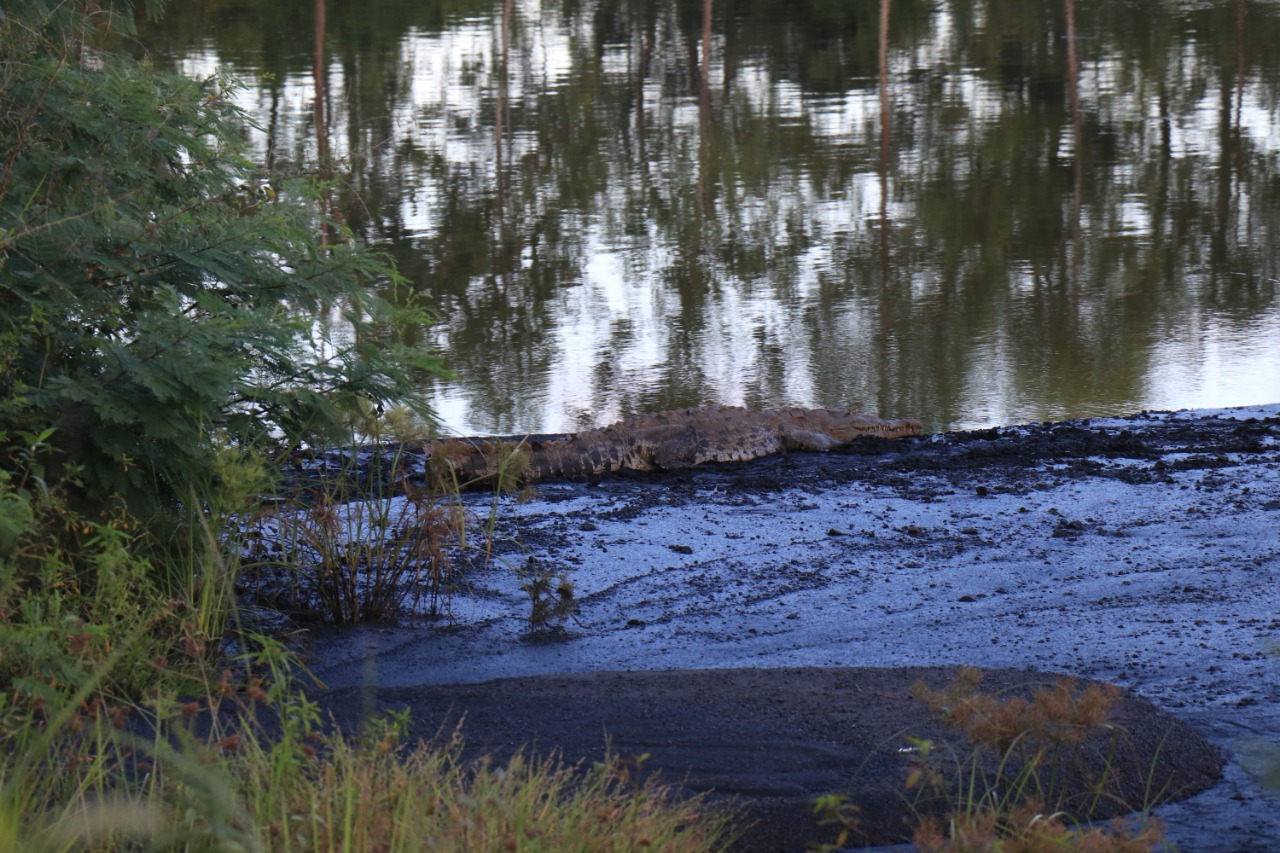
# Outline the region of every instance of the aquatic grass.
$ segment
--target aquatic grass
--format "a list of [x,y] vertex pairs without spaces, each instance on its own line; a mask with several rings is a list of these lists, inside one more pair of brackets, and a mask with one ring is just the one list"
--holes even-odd
[[[475,438],[433,439],[425,444],[428,455],[427,467],[430,481],[444,492],[456,493],[481,487],[492,488],[496,495],[510,494],[518,489],[526,476],[531,461],[525,439]],[[471,461],[479,456],[485,464],[476,466]],[[473,475],[464,474],[470,469],[476,469]]]
[[[492,547],[497,538],[496,529],[502,497],[514,495],[523,500],[536,494],[526,481],[530,463],[529,449],[524,439],[435,439],[424,444],[426,455],[426,481],[439,492],[450,496],[454,503],[461,505],[463,492],[485,488],[491,491],[489,511],[483,526],[483,554],[486,561],[492,557]],[[468,544],[465,529],[461,534],[460,545],[465,548]],[[471,461],[478,456],[485,461],[482,466],[472,466]],[[480,470],[472,476],[459,473],[474,467]]]
[[282,550],[266,564],[286,567],[329,620],[340,624],[386,619],[408,605],[414,609],[425,599],[436,613],[452,568],[448,547],[466,524],[466,511],[440,502],[432,493],[412,488],[397,496],[355,494],[348,483],[336,481],[316,490],[300,502],[287,502],[258,517],[262,538],[278,544]]

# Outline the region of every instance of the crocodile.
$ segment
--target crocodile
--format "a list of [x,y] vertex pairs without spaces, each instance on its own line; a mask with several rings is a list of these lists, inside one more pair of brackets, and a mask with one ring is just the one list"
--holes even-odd
[[845,410],[790,407],[757,410],[726,406],[704,406],[642,415],[603,427],[561,436],[490,438],[445,438],[428,443],[428,467],[437,479],[462,487],[488,483],[525,484],[557,478],[583,478],[621,471],[666,471],[683,469],[707,462],[739,462],[790,451],[826,451],[844,446],[863,436],[891,439],[919,435],[922,423],[914,419],[883,420],[874,416]]

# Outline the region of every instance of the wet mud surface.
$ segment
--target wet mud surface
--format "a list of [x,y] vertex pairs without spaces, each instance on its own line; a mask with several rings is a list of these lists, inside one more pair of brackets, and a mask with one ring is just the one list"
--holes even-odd
[[[734,672],[754,671],[751,694],[789,707],[800,667],[830,671],[813,677],[809,705],[839,713],[874,705],[907,719],[906,668],[969,665],[1044,681],[1052,672],[1117,683],[1153,716],[1165,711],[1223,751],[1224,780],[1191,799],[1157,810],[1182,851],[1280,850],[1280,800],[1256,780],[1280,731],[1280,686],[1273,649],[1280,632],[1280,406],[1215,413],[1153,413],[1126,418],[1004,428],[893,441],[866,441],[847,452],[793,455],[686,472],[541,485],[535,500],[503,506],[497,561],[451,593],[447,619],[406,618],[394,626],[311,630],[306,643],[313,670],[329,687],[324,704],[351,720],[365,707],[411,707],[422,733],[432,733],[452,713],[466,712],[465,736],[508,744],[533,742],[545,717],[539,747],[567,739],[566,719],[591,726],[599,749],[610,720],[668,722],[717,716],[699,702],[734,693]],[[845,730],[837,718],[803,716],[798,708],[764,737],[780,743],[793,720],[801,748],[772,754],[766,746],[738,766],[765,768],[751,778],[777,780],[775,787],[739,793],[763,802],[791,784],[791,796],[814,787],[795,778],[854,778],[858,762],[837,760]],[[528,600],[511,568],[533,556],[538,567],[566,573],[575,585],[582,612],[562,636],[527,639]],[[523,718],[518,705],[484,705],[484,696],[533,694],[528,682],[491,682],[534,676],[580,684],[571,701]],[[845,667],[898,671],[897,688],[866,696],[831,683]],[[641,701],[640,697],[683,683],[690,692],[683,700]],[[746,737],[733,721],[726,737],[704,728],[711,747]],[[766,719],[756,704],[721,719]],[[498,722],[479,727],[482,712]]]

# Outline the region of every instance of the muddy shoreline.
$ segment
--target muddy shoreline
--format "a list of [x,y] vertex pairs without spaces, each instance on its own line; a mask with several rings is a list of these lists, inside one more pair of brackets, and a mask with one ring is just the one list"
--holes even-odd
[[1113,682],[1193,727],[1228,756],[1224,782],[1182,804],[1161,809],[1172,839],[1185,851],[1280,849],[1280,809],[1273,793],[1254,779],[1265,746],[1280,737],[1280,687],[1273,647],[1280,627],[1280,405],[1212,413],[1143,413],[1134,417],[1011,427],[893,441],[864,441],[845,453],[801,454],[683,472],[541,485],[536,500],[503,506],[500,554],[511,566],[530,557],[573,578],[582,607],[578,622],[551,643],[525,640],[527,601],[510,569],[498,564],[471,574],[450,599],[450,619],[404,618],[398,625],[310,630],[306,643],[312,668],[330,689],[328,705],[350,708],[357,694],[413,705],[412,694],[505,678],[655,671],[972,665],[988,669],[1059,672]]

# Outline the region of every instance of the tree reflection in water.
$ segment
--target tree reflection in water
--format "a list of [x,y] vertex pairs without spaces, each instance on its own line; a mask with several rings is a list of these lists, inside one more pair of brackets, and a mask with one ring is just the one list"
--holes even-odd
[[847,406],[922,418],[930,429],[1121,412],[1142,408],[1280,401],[1280,251],[1280,52],[1280,6],[1243,0],[1210,5],[1010,0],[878,3],[606,0],[586,4],[541,0],[374,0],[326,7],[321,0],[208,0],[177,9],[143,35],[148,49],[195,75],[228,64],[252,82],[243,99],[263,129],[249,131],[274,170],[333,162],[337,213],[370,238],[390,241],[405,273],[434,297],[445,321],[410,333],[444,351],[458,378],[431,390],[449,426],[460,432],[558,431],[602,423],[636,412],[705,402]]

